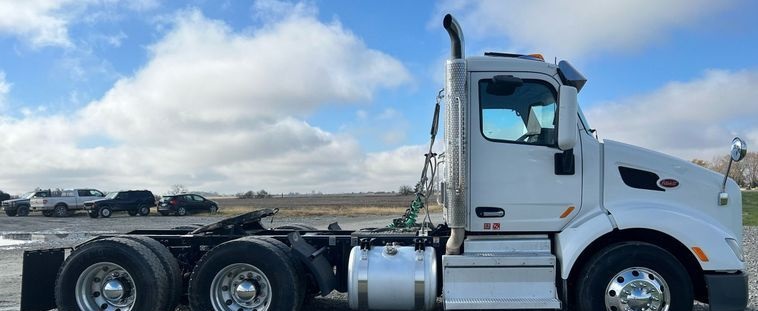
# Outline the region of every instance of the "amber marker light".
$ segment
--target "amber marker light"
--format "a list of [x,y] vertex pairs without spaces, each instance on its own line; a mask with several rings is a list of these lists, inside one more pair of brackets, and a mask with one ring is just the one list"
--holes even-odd
[[708,262],[709,260],[708,256],[705,253],[701,248],[694,246],[696,247],[692,247],[693,252],[694,252],[700,261],[704,262]]
[[574,206],[570,206],[561,214],[560,218],[565,218],[573,212],[575,208]]

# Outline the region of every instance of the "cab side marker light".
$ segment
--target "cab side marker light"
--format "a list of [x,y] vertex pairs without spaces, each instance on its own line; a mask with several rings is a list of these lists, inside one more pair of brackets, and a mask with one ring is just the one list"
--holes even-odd
[[692,249],[693,251],[700,261],[704,262],[708,262],[709,260],[708,256],[705,253],[701,248],[697,247],[692,247]]

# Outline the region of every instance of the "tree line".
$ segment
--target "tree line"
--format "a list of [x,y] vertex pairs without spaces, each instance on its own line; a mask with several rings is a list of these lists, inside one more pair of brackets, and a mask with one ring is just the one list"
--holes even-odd
[[[743,160],[739,162],[733,162],[729,175],[730,178],[734,179],[740,187],[750,189],[758,187],[758,152],[749,152]],[[694,159],[690,162],[723,174],[726,170],[731,156],[727,155],[722,157],[716,157],[710,161],[699,159]]]

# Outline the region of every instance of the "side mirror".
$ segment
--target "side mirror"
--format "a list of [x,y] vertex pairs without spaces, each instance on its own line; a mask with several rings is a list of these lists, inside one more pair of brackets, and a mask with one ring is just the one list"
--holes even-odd
[[559,96],[558,134],[558,147],[562,150],[569,150],[573,148],[577,141],[577,119],[578,109],[577,96],[578,92],[575,87],[564,85],[560,87]]
[[746,156],[747,152],[747,143],[738,137],[735,137],[732,142],[731,151],[730,150],[731,159],[736,162],[740,161]]

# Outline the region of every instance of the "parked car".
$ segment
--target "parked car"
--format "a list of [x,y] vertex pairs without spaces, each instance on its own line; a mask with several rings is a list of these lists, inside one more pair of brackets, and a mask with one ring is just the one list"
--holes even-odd
[[101,198],[105,196],[102,192],[94,189],[76,189],[72,190],[65,190],[58,192],[53,192],[51,196],[46,198],[35,198],[30,200],[30,206],[32,211],[42,211],[44,216],[50,216],[63,217],[69,215],[70,211],[81,210],[84,206],[84,202],[90,201]]
[[207,199],[202,196],[195,194],[181,194],[179,195],[172,195],[164,196],[160,201],[158,205],[158,212],[164,216],[172,215],[184,216],[193,211],[208,211],[215,214],[218,210],[218,205],[216,202]]
[[45,190],[43,191],[34,191],[26,193],[22,195],[16,199],[6,200],[2,201],[2,208],[5,212],[7,216],[27,216],[30,211],[30,200],[34,198],[44,198],[50,196],[50,190]]
[[95,218],[101,217],[106,218],[110,217],[114,211],[125,211],[131,216],[139,215],[146,216],[150,213],[150,208],[156,206],[155,198],[152,192],[145,190],[131,190],[129,191],[121,191],[108,193],[103,199],[89,201],[84,203],[84,209],[87,210],[90,217]]

